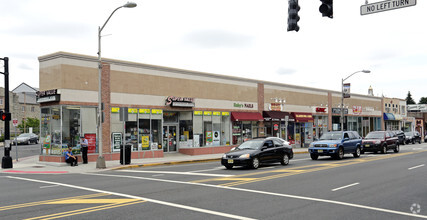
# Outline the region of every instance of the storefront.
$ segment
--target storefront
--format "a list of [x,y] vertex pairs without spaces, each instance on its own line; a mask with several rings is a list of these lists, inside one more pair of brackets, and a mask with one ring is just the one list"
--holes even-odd
[[292,116],[295,120],[294,127],[294,135],[292,136],[290,135],[294,141],[295,143],[295,147],[308,147],[311,142],[313,142],[313,126],[314,120],[312,114],[313,113],[306,113],[294,112],[293,111]]
[[258,137],[259,136],[265,136],[265,129],[258,124],[264,120],[261,114],[256,112],[231,112],[232,130],[232,145],[240,144],[249,139]]
[[266,129],[266,135],[269,136],[279,137],[288,141],[289,127],[290,122],[294,122],[295,121],[291,114],[287,112],[275,111],[263,111],[264,125]]
[[383,114],[385,126],[385,130],[399,130],[400,128],[400,124],[398,120],[396,120],[395,115],[392,113],[385,113]]

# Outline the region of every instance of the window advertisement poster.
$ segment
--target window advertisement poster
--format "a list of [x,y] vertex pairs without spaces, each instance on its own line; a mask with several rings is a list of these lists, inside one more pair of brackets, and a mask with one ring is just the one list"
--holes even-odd
[[89,133],[84,135],[85,139],[89,140],[88,141],[88,153],[96,153],[96,134],[91,134]]
[[46,155],[48,155],[48,151],[51,147],[51,136],[49,135],[48,134],[43,142],[43,147],[45,150]]
[[112,135],[112,142],[113,152],[119,152],[120,150],[120,146],[122,142],[122,133],[117,132],[113,132]]
[[141,145],[143,150],[150,150],[149,140],[149,136],[142,136],[141,139]]
[[213,146],[220,146],[220,142],[221,138],[220,131],[214,131],[213,134]]
[[213,141],[213,136],[212,131],[206,131],[206,146],[211,146]]

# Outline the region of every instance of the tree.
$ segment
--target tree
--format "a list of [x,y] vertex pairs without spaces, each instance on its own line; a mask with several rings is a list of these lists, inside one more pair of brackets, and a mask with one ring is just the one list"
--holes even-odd
[[[24,129],[24,126],[27,130],[30,126],[31,127],[36,131],[40,130],[39,129],[40,123],[39,119],[35,118],[26,118],[25,123],[25,127],[24,124],[24,120],[20,125],[19,123],[18,128],[22,130]],[[25,130],[24,133],[26,132]]]
[[427,97],[421,97],[421,98],[418,104],[427,104]]
[[414,100],[413,101],[412,96],[409,90],[406,98],[406,101],[407,105],[410,104],[416,104]]

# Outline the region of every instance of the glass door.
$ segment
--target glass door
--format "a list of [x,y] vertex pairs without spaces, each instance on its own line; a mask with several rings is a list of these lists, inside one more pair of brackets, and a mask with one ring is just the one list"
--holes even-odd
[[163,151],[166,152],[176,152],[177,150],[177,126],[175,125],[164,125],[163,128]]

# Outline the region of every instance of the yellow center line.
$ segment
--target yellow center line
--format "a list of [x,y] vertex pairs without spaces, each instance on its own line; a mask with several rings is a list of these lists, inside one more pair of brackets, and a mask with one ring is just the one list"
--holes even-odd
[[[19,204],[7,206],[0,207],[0,211],[9,210],[19,208],[28,207],[46,204],[51,202],[60,201],[64,199],[65,198],[59,198],[61,199],[56,199],[43,201],[33,202],[29,203]],[[78,196],[68,198],[71,199],[77,199],[90,198],[104,196],[108,195],[110,194],[102,193],[95,193],[97,194],[93,194]]]
[[[313,172],[323,170],[357,164],[391,158],[413,154],[417,153],[419,152],[407,152],[405,153],[393,154],[375,157],[367,158],[360,158],[350,161],[341,161],[329,163],[317,164],[307,165],[289,169],[284,169],[269,171],[265,171],[233,176],[232,177],[216,178],[202,180],[192,181],[196,183],[216,181],[232,181],[232,182],[221,184],[219,185],[228,187],[261,181],[279,178],[289,176],[305,173]],[[284,173],[257,178],[240,178],[245,177],[254,176],[262,174],[267,174],[270,173]],[[427,151],[425,150],[421,152]]]
[[65,199],[67,200],[56,201],[45,203],[46,204],[117,204],[131,202],[138,200],[139,199]]
[[132,199],[134,200],[133,202],[116,204],[110,204],[93,207],[76,210],[65,212],[58,213],[47,215],[36,217],[26,219],[26,220],[45,219],[45,220],[50,219],[63,218],[69,216],[77,215],[82,214],[109,209],[124,206],[136,204],[146,202],[146,201],[136,199]]

